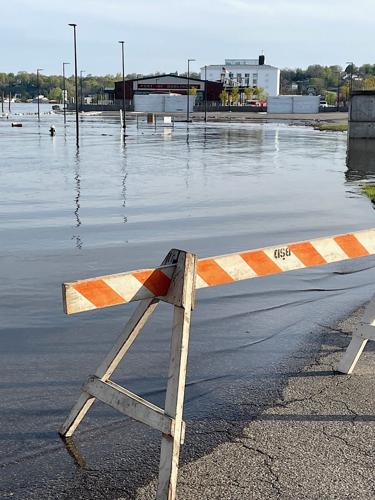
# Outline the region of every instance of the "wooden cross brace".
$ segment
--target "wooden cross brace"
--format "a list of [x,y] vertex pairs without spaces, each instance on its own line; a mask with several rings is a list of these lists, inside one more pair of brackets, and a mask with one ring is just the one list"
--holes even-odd
[[[93,375],[89,377],[77,402],[60,430],[61,436],[68,437],[72,435],[92,405],[97,399],[134,419],[162,432],[162,436],[157,500],[175,500],[180,446],[184,440],[185,426],[182,420],[187,363],[191,313],[195,302],[196,256],[184,251],[171,249],[161,265],[176,265],[167,294],[162,297],[156,297],[142,300],[125,326],[123,331],[110,352]],[[160,300],[172,304],[174,308],[168,378],[164,410],[110,380],[112,374],[140,332]]]
[[354,328],[351,341],[339,364],[337,370],[342,373],[349,374],[353,372],[356,365],[369,339],[370,340],[375,340],[375,294],[365,308],[363,315],[358,325]]

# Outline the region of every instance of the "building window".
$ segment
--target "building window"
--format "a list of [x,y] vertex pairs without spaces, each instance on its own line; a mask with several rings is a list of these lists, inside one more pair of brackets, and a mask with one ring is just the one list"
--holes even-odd
[[231,72],[229,72],[229,77],[231,80],[234,76],[235,75]]
[[245,73],[245,78],[249,78],[250,76],[250,74],[249,73]]

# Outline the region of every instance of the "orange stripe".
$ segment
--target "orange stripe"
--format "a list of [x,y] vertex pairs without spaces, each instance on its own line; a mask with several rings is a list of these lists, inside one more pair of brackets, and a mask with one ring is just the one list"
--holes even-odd
[[334,238],[336,242],[349,257],[352,258],[360,257],[369,255],[368,251],[362,245],[353,234],[345,234],[347,235],[338,236]]
[[197,273],[207,284],[211,286],[223,284],[228,283],[235,281],[231,276],[227,273],[212,259],[206,259],[198,261],[197,268]]
[[245,261],[255,272],[259,276],[275,274],[282,272],[282,270],[262,251],[255,251],[242,253],[240,255]]
[[311,243],[307,242],[299,243],[288,245],[289,248],[295,255],[306,267],[320,265],[328,263],[326,261],[320,254],[312,245]]
[[144,271],[131,274],[137,279],[156,296],[163,296],[167,294],[171,280],[171,279],[158,269],[154,269],[156,270]]
[[119,295],[109,286],[102,280],[92,281],[79,283],[74,285],[73,288],[76,290],[88,300],[95,306],[99,308],[102,307],[119,304],[127,302]]

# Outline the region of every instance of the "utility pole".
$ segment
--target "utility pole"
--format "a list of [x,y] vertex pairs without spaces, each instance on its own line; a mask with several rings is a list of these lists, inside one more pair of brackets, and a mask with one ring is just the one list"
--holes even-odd
[[125,83],[125,62],[124,45],[125,41],[118,41],[121,45],[122,53],[122,115],[123,121],[122,126],[124,130],[124,134],[125,136],[126,128],[126,104]]
[[2,113],[4,113],[4,91],[2,91]]
[[188,65],[187,80],[188,78],[187,85],[187,123],[189,123],[189,107],[190,101],[189,103],[190,91],[190,62],[195,61],[195,59],[188,59],[187,61]]
[[37,110],[38,116],[38,121],[40,121],[40,85],[40,80],[39,75],[40,71],[43,71],[43,69],[39,68],[37,70],[37,90],[38,94],[37,99],[37,106],[38,112]]
[[64,121],[64,125],[66,125],[66,88],[65,79],[66,81],[65,74],[65,66],[71,64],[68,62],[63,62],[63,103]]
[[69,23],[69,26],[73,27],[74,37],[74,48],[75,70],[75,96],[76,118],[76,145],[78,149],[79,147],[79,118],[78,97],[78,76],[77,55],[76,33],[77,24],[73,23]]

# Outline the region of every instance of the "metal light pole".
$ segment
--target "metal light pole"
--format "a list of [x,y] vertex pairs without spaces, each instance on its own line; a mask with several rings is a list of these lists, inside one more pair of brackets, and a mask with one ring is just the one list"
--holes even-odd
[[125,41],[118,41],[121,45],[122,53],[122,105],[123,123],[122,125],[124,130],[124,134],[125,134],[126,128],[126,108],[125,81],[125,66],[124,45]]
[[189,102],[190,84],[190,62],[192,62],[196,60],[194,59],[188,59],[187,61],[188,65],[187,80],[188,78],[187,87],[187,123],[189,123]]
[[4,91],[2,91],[2,113],[4,113]]
[[38,114],[38,121],[40,121],[40,97],[39,99],[40,93],[40,86],[39,73],[44,69],[38,68],[37,71],[37,90],[38,94],[37,98]]
[[82,76],[84,72],[85,74],[85,70],[80,70],[80,110],[82,113],[83,105],[83,81]]
[[74,48],[75,70],[75,88],[76,120],[76,145],[78,149],[79,147],[79,118],[78,97],[78,77],[77,56],[76,31],[77,24],[71,23],[69,23],[69,26],[73,27],[74,37]]
[[71,64],[68,62],[63,62],[63,103],[64,121],[64,125],[66,125],[66,92],[65,75],[65,66]]
[[207,122],[207,65],[205,65],[205,89],[204,106],[204,121]]
[[337,87],[337,111],[341,110],[340,109],[340,91],[341,75],[339,71],[337,74],[338,78]]

